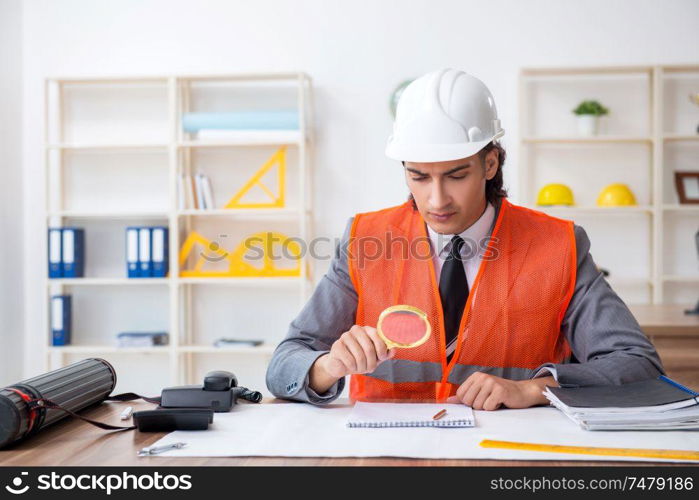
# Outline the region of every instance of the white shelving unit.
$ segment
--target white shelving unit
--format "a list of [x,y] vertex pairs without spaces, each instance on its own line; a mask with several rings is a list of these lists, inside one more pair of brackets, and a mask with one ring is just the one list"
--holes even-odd
[[[73,345],[58,347],[50,346],[50,332],[39,332],[35,345],[45,353],[46,369],[53,369],[88,356],[104,357],[114,364],[123,390],[157,391],[165,385],[197,383],[208,369],[230,369],[243,385],[265,392],[264,375],[271,354],[286,332],[287,325],[312,290],[309,256],[302,256],[300,277],[180,277],[179,250],[190,230],[212,238],[233,236],[220,244],[230,252],[251,233],[273,230],[308,241],[312,238],[311,154],[312,138],[312,89],[310,77],[303,73],[227,75],[171,75],[159,77],[51,78],[45,81],[45,143],[47,227],[75,225],[86,228],[86,277],[46,279],[46,313],[48,318],[50,295],[69,293],[73,296]],[[287,146],[286,207],[264,209],[181,209],[177,197],[177,179],[180,174],[204,170],[212,179],[218,207],[241,187],[239,179],[250,177],[279,146]],[[299,131],[239,131],[221,140],[205,141],[183,131],[181,119],[184,112],[277,109],[282,107],[298,111]],[[127,225],[165,225],[169,227],[169,273],[167,278],[127,278],[124,251]],[[168,346],[129,349],[115,347],[117,332],[122,331],[168,331]],[[214,348],[213,339],[220,337],[265,340],[261,346]]]
[[[611,271],[610,283],[625,301],[631,303],[695,303],[699,295],[699,263],[693,237],[699,226],[699,205],[680,205],[674,187],[674,170],[699,170],[699,108],[688,101],[689,92],[699,92],[699,65],[588,67],[576,68],[523,68],[520,74],[520,191],[525,205],[558,217],[574,220],[585,228],[590,236],[593,256],[598,265]],[[612,112],[602,119],[599,134],[589,137],[578,135],[572,109],[584,99],[597,99]],[[637,198],[638,206],[605,208],[596,206],[594,201],[602,188],[614,182],[628,183]],[[576,207],[539,207],[535,203],[538,190],[547,183],[564,183],[572,188],[576,201]]]

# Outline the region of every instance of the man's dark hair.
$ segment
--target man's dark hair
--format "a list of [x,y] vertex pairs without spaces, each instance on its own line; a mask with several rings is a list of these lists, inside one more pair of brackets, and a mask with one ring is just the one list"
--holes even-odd
[[[498,154],[498,168],[495,176],[491,179],[486,181],[485,192],[486,200],[495,206],[502,198],[506,198],[508,195],[507,191],[504,187],[503,172],[503,168],[506,158],[506,151],[498,142],[492,141],[477,153],[483,167],[484,167],[485,157],[489,151],[496,150]],[[408,199],[413,201],[413,208],[418,209],[411,193],[410,193]]]
[[498,142],[492,141],[479,151],[478,155],[483,166],[485,161],[485,157],[489,151],[496,150],[498,154],[498,168],[494,177],[486,182],[485,191],[487,201],[494,205],[502,198],[506,198],[508,195],[507,191],[504,187],[503,172],[503,168],[506,158],[506,151]]

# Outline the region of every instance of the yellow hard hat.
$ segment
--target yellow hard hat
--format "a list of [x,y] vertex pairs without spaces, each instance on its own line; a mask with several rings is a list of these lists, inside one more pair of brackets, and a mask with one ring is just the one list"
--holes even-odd
[[574,199],[572,191],[569,187],[563,184],[548,184],[542,187],[539,192],[537,198],[537,205],[545,206],[554,205],[565,205],[570,206],[574,205]]
[[607,186],[601,191],[597,199],[597,205],[610,207],[613,206],[629,206],[637,204],[634,194],[626,184],[620,183],[615,183]]

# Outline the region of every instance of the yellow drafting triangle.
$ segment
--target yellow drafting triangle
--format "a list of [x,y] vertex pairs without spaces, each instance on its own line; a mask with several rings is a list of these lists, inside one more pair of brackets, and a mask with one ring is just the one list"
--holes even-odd
[[[285,277],[300,276],[301,268],[301,249],[299,243],[278,232],[261,232],[250,236],[236,248],[232,256],[232,271],[234,276],[259,277]],[[255,248],[262,248],[262,268],[249,264],[245,259],[247,252]],[[288,255],[295,262],[293,268],[277,268],[274,261],[284,255]]]
[[[232,266],[231,256],[228,252],[198,233],[193,231],[188,236],[180,250],[179,257],[180,276],[185,277],[223,277],[230,276],[230,270]],[[184,269],[184,266],[190,254],[194,249],[196,244],[198,244],[219,257],[217,260],[228,259],[229,263],[227,271],[207,271],[201,269],[207,259],[201,252],[193,269]]]
[[[232,254],[228,252],[196,232],[190,232],[179,253],[180,277],[267,277],[300,276],[301,266],[301,249],[299,243],[278,232],[262,232],[251,235],[240,244]],[[228,260],[228,270],[207,271],[202,269],[207,258],[201,253],[193,269],[184,269],[184,264],[197,243],[218,256],[216,262],[224,259]],[[262,267],[257,267],[245,261],[245,257],[248,251],[255,248],[262,248]],[[293,268],[276,268],[274,259],[283,254],[288,255],[296,262]],[[284,246],[284,254],[280,248]]]
[[[286,157],[286,146],[281,146],[266,162],[226,204],[224,208],[279,208],[284,207],[285,179]],[[264,191],[271,200],[270,202],[253,202],[248,203],[240,201],[250,190],[253,186],[257,186]],[[263,183],[260,179],[276,164],[278,164],[277,173],[277,192],[276,194]]]

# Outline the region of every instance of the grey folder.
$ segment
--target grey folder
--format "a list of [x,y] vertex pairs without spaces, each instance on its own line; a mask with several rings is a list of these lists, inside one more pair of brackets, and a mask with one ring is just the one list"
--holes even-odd
[[611,407],[624,408],[654,406],[674,403],[694,399],[695,403],[699,404],[699,394],[677,383],[666,377],[662,376],[659,378],[619,385],[607,386],[596,386],[573,388],[550,387],[548,388],[561,402],[569,407],[580,408],[602,408]]

